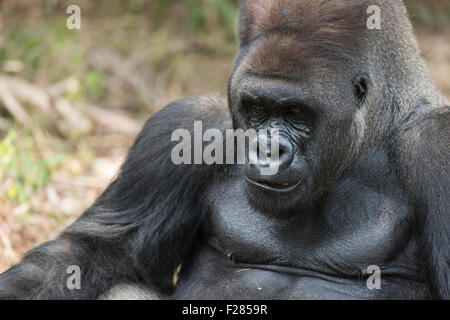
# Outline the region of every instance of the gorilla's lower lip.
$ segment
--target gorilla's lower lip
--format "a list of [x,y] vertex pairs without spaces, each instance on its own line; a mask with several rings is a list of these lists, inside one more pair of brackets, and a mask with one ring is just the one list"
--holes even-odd
[[250,184],[259,188],[263,189],[267,191],[279,192],[284,193],[289,192],[295,189],[301,182],[301,180],[298,181],[294,183],[290,183],[286,184],[287,183],[280,184],[272,182],[267,181],[265,182],[258,182],[251,179],[247,177],[245,177],[246,181]]

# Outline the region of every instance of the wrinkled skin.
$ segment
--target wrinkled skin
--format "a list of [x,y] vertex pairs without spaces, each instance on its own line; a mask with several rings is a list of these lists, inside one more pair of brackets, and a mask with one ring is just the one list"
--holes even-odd
[[[239,30],[240,50],[230,76],[227,97],[200,97],[174,102],[149,119],[130,151],[118,177],[86,212],[57,239],[31,250],[19,264],[0,276],[0,298],[114,299],[118,298],[225,299],[398,299],[450,298],[449,270],[450,256],[450,203],[449,199],[450,113],[448,104],[439,94],[428,77],[403,4],[395,0],[369,2],[380,6],[383,16],[382,30],[369,30],[366,26],[368,2],[348,0],[330,1],[249,0],[242,4]],[[171,133],[180,127],[193,131],[193,122],[202,120],[203,129],[277,129],[280,133],[279,172],[272,176],[262,176],[258,165],[174,165],[170,158],[172,148]],[[67,265],[79,265],[84,272],[82,290],[68,290],[65,286]],[[367,285],[372,264],[381,269],[381,289],[370,289]],[[173,274],[180,264],[179,282],[174,287]]]

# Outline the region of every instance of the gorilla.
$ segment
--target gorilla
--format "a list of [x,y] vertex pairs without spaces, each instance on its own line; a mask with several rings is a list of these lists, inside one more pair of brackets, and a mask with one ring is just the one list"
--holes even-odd
[[[132,146],[118,176],[89,209],[57,238],[26,253],[21,262],[0,276],[0,297],[4,299],[113,299],[117,298],[184,299],[450,299],[450,182],[449,175],[450,143],[450,107],[428,77],[404,4],[399,0],[248,0],[241,3],[238,32],[240,49],[230,75],[226,97],[216,96],[189,98],[172,103],[150,118]],[[194,121],[202,121],[203,129],[277,129],[279,133],[279,172],[271,176],[262,175],[255,164],[174,164],[170,156],[175,143],[171,138],[172,132],[180,127],[192,131]],[[381,13],[381,29],[368,28],[368,8],[377,4]],[[81,271],[81,287],[73,289],[67,285],[68,267],[76,265]],[[379,269],[379,286],[374,289],[367,285],[374,266]]]

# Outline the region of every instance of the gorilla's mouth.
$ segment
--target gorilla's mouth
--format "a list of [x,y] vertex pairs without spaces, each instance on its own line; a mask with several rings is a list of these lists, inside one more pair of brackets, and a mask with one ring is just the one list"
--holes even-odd
[[301,181],[293,182],[286,182],[280,183],[272,181],[267,180],[261,181],[256,181],[246,177],[246,181],[250,184],[259,188],[266,190],[280,192],[288,192],[294,190],[298,185]]
[[273,182],[269,181],[267,182],[260,182],[262,183],[269,186],[273,188],[280,189],[285,189],[291,186],[291,184],[287,182],[285,183],[280,184]]

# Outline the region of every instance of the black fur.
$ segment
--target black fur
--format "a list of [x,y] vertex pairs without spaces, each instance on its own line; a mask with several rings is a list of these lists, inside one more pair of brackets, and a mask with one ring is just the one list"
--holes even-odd
[[[28,252],[20,263],[0,276],[0,299],[95,299],[118,283],[144,284],[164,297],[181,298],[366,298],[377,299],[450,298],[450,173],[450,111],[427,77],[402,4],[395,0],[373,0],[385,13],[382,31],[365,30],[365,1],[331,1],[249,0],[244,3],[240,21],[241,49],[230,76],[227,101],[222,98],[193,98],[175,102],[150,118],[131,149],[118,177],[86,212],[58,238]],[[283,169],[273,177],[262,177],[254,167],[233,165],[174,165],[171,160],[171,132],[180,128],[192,130],[194,120],[203,120],[203,129],[276,128],[282,133]],[[362,279],[367,275],[366,268],[371,264],[381,265],[385,285],[381,291],[368,291]],[[68,290],[66,268],[71,265],[81,266],[82,290]],[[179,284],[174,288],[173,275],[179,264],[183,265]],[[285,182],[296,187],[289,192],[279,192]]]
[[395,159],[397,160],[396,167],[416,208],[416,227],[421,239],[423,258],[427,263],[427,276],[435,298],[450,299],[450,173],[449,161],[450,157],[450,107],[445,106],[439,109],[415,117],[406,124],[394,141]]
[[[199,103],[208,107],[209,99],[188,99],[173,103],[149,119],[130,151],[119,175],[93,205],[73,224],[63,231],[59,238],[36,248],[26,254],[21,263],[0,276],[0,298],[5,299],[29,298],[34,299],[94,299],[119,282],[143,283],[163,294],[170,294],[173,289],[173,274],[190,249],[203,215],[202,198],[204,191],[215,178],[215,166],[187,165],[175,166],[169,158],[174,144],[171,140],[172,131],[176,128],[192,129],[192,122],[183,122],[191,119]],[[66,284],[67,275],[66,270],[69,265],[79,265],[82,273],[82,290],[68,290]],[[216,113],[215,118],[203,122],[204,127],[220,128],[227,124],[226,113],[222,115]],[[194,180],[202,183],[191,184]]]

